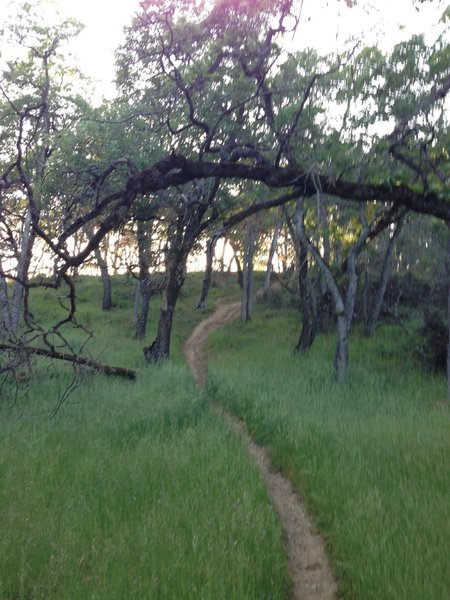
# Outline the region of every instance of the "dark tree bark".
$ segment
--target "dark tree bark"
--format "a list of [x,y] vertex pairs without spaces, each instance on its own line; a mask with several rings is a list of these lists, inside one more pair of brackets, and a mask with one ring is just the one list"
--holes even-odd
[[243,322],[248,322],[251,318],[253,310],[253,263],[255,248],[255,244],[257,236],[257,228],[256,223],[251,222],[247,225],[244,242],[243,282],[241,298],[241,311],[240,315]]
[[273,235],[271,241],[267,263],[264,282],[263,292],[263,296],[266,300],[270,287],[271,277],[273,270],[273,259],[277,248],[279,235],[281,228],[281,222],[277,222],[275,226]]
[[[108,311],[113,308],[112,295],[112,289],[111,278],[109,273],[107,261],[105,259],[102,255],[100,244],[98,244],[92,249],[98,266],[100,270],[102,285],[102,310]],[[84,229],[89,240],[93,239],[95,234],[93,223],[88,223]],[[105,239],[108,239],[107,235]]]
[[305,352],[309,350],[315,340],[317,329],[317,315],[311,283],[309,275],[308,252],[306,242],[303,235],[304,227],[304,201],[297,201],[295,219],[298,244],[297,252],[298,262],[298,275],[300,299],[300,304],[302,315],[302,327],[298,343],[296,349],[301,352]]
[[9,310],[10,320],[10,333],[14,336],[18,335],[24,311],[24,302],[26,285],[29,278],[29,272],[36,235],[33,225],[33,219],[32,210],[28,208],[23,224],[21,236],[21,245],[17,260],[17,266],[16,279],[13,284]]
[[185,277],[186,264],[188,256],[195,242],[208,223],[202,221],[205,214],[216,195],[219,185],[219,180],[214,181],[207,197],[202,203],[195,197],[193,202],[184,195],[178,210],[176,221],[169,227],[166,257],[166,279],[156,337],[153,343],[142,350],[148,363],[159,363],[168,359],[170,354],[171,333],[174,313],[176,305]]
[[139,273],[136,287],[135,306],[135,339],[145,339],[151,295],[150,274],[151,252],[151,242],[153,227],[152,221],[146,222],[139,220],[137,222],[137,238],[139,266]]
[[238,284],[242,292],[243,286],[243,272],[241,264],[238,255],[237,249],[234,244],[230,241],[230,245],[232,249],[233,253],[233,258],[231,262],[230,260],[230,270],[233,261],[233,259],[236,265],[237,273]]
[[337,342],[334,363],[334,374],[337,381],[345,381],[348,379],[349,365],[349,331],[348,322],[345,316],[345,313],[337,313]]
[[[324,196],[318,191],[317,198],[317,219],[319,228],[322,233],[321,240],[321,244],[323,248],[323,257],[326,262],[330,264],[331,251],[328,218],[328,213],[326,205],[324,203]],[[327,294],[327,287],[322,275],[320,280],[321,294],[323,300]]]
[[298,282],[299,280],[300,301],[302,316],[302,328],[296,348],[299,352],[305,352],[309,350],[315,340],[317,329],[317,321],[316,314],[308,272],[309,268],[308,263],[308,253],[305,244],[300,243],[300,261]]
[[205,309],[212,278],[213,263],[215,247],[217,242],[217,237],[212,237],[207,241],[206,250],[206,263],[205,270],[202,287],[200,298],[196,308],[199,309]]
[[136,284],[135,303],[135,339],[144,339],[146,334],[151,295],[151,289],[150,276],[138,280]]
[[302,320],[302,326],[296,350],[301,352],[305,352],[309,350],[313,343],[317,332],[317,313],[309,275],[308,254],[308,250],[304,233],[304,199],[299,199],[296,204],[295,217],[295,229],[287,211],[284,211],[287,226],[294,246],[297,263],[299,297]]
[[173,318],[176,305],[185,277],[185,269],[188,252],[174,250],[169,252],[169,258],[167,268],[167,277],[165,289],[163,291],[163,302],[158,323],[157,334],[155,339],[151,346],[144,348],[144,355],[148,363],[159,363],[164,361],[169,358]]
[[397,223],[389,241],[383,261],[378,285],[370,307],[370,312],[366,321],[365,322],[364,332],[366,336],[371,337],[374,335],[376,327],[379,317],[389,277],[391,262],[391,258],[398,238],[402,230],[404,223],[404,219],[400,219]]
[[102,300],[102,310],[107,311],[111,310],[113,308],[112,295],[112,289],[111,278],[109,272],[107,263],[102,254],[98,246],[94,251],[95,258],[99,267],[101,276],[103,293]]
[[10,312],[10,303],[8,293],[8,288],[6,280],[4,277],[0,276],[0,307],[1,311],[0,313],[1,317],[0,328],[0,337],[10,338],[13,334],[11,323]]
[[[332,298],[329,292],[325,280],[320,270],[320,297],[318,303],[316,318],[316,326],[317,332],[329,332],[335,327],[334,318],[334,309],[332,303]],[[329,229],[329,216],[326,203],[325,204],[326,197],[319,190],[317,193],[317,216],[318,228],[321,234],[319,242],[323,250],[323,256],[324,260],[327,264],[331,264],[331,249]],[[339,258],[341,250],[341,242],[337,240],[335,246],[335,258],[337,265],[339,262]]]
[[[81,249],[83,242],[83,233],[82,231],[78,231],[74,236],[74,253],[78,253]],[[77,278],[79,274],[79,267],[75,267],[73,270],[72,275],[73,278]]]
[[101,372],[107,375],[114,375],[132,379],[136,379],[136,372],[127,368],[105,365],[94,360],[80,356],[66,353],[62,353],[54,350],[29,346],[0,344],[0,351],[6,352],[21,353],[29,355],[32,354],[69,362],[89,368],[95,371]]
[[[283,167],[268,165],[255,165],[237,162],[222,161],[217,163],[190,160],[180,155],[174,153],[149,168],[132,175],[127,183],[123,200],[116,208],[128,205],[127,195],[132,191],[134,195],[154,193],[161,190],[186,184],[192,181],[209,178],[236,179],[261,182],[272,188],[281,188],[292,187],[293,181],[304,197],[316,196],[318,187],[325,194],[362,204],[372,201],[393,203],[398,209],[402,207],[423,214],[430,214],[445,221],[450,219],[450,206],[434,192],[421,193],[404,184],[394,187],[389,184],[366,184],[359,181],[349,181],[317,174],[312,178],[309,171],[304,171],[299,167]],[[256,203],[252,209],[253,214],[259,213],[262,204],[267,208],[284,205],[286,200],[273,200]],[[75,223],[66,231],[73,234]]]

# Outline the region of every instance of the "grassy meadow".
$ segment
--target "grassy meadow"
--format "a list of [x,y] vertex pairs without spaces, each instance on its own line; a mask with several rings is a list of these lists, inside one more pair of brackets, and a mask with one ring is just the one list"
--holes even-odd
[[[198,390],[184,363],[181,350],[184,340],[206,312],[194,311],[201,284],[199,275],[188,276],[174,323],[173,358],[168,364],[150,368],[143,363],[142,346],[152,341],[160,300],[153,300],[146,342],[133,340],[132,284],[122,277],[114,278],[114,311],[101,312],[101,288],[96,278],[81,278],[78,287],[78,319],[95,334],[86,347],[99,362],[137,369],[136,382],[85,373],[66,397],[64,393],[73,378],[72,367],[39,359],[31,380],[24,374],[17,398],[0,389],[0,600],[111,600],[136,599],[287,600],[289,593],[282,533],[258,473],[236,435],[207,406],[214,400],[245,420],[256,441],[267,446],[274,464],[289,476],[313,514],[329,548],[342,600],[447,600],[450,596],[450,415],[444,378],[424,372],[414,357],[415,337],[398,328],[382,326],[371,341],[356,333],[351,342],[350,383],[338,386],[331,378],[335,336],[320,336],[307,357],[294,354],[300,320],[297,311],[259,303],[250,324],[232,323],[210,337],[208,391]],[[31,306],[34,315],[49,323],[60,313],[52,291],[39,291]],[[218,297],[231,300],[238,298],[237,282],[215,278],[221,284],[211,289],[210,308]],[[84,342],[86,334],[68,325],[64,333],[76,345]]]
[[450,408],[445,399],[445,378],[426,373],[414,357],[414,336],[397,327],[380,327],[374,339],[368,340],[356,331],[351,343],[349,384],[339,385],[333,382],[331,368],[335,344],[334,335],[318,337],[308,356],[293,353],[298,335],[298,314],[294,311],[282,311],[260,305],[251,323],[244,326],[235,322],[210,337],[209,395],[246,422],[254,438],[268,447],[274,464],[290,478],[316,518],[318,528],[326,539],[342,598],[364,600],[447,600],[450,596]]
[[[287,580],[281,533],[262,482],[238,438],[219,420],[209,413],[205,395],[197,389],[180,355],[181,342],[202,314],[192,311],[200,284],[199,277],[188,282],[177,319],[173,362],[159,367],[145,367],[142,357],[142,342],[134,341],[131,314],[132,288],[121,277],[114,282],[115,309],[110,313],[100,312],[101,293],[97,280],[82,280],[79,287],[80,320],[98,334],[88,345],[93,356],[104,362],[137,369],[138,380],[131,382],[109,377],[85,375],[55,413],[55,409],[72,377],[72,368],[39,360],[27,395],[23,386],[14,402],[4,387],[0,407],[0,600],[173,599],[286,599]],[[58,309],[50,292],[42,292],[31,308],[36,317],[53,319]],[[155,299],[148,342],[153,332],[159,301]],[[82,333],[67,327],[66,335],[81,342]]]

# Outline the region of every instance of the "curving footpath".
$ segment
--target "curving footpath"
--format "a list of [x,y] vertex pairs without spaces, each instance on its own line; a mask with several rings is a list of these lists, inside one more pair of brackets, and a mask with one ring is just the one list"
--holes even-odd
[[[223,416],[234,430],[240,435],[250,454],[255,461],[266,484],[270,498],[277,513],[284,532],[288,561],[289,576],[292,582],[292,600],[336,600],[336,586],[326,554],[325,545],[321,537],[315,532],[312,520],[296,494],[289,480],[279,473],[272,470],[266,450],[256,444],[249,435],[244,424],[217,406],[213,406],[214,412]],[[215,311],[196,326],[183,348],[187,362],[198,384],[204,385],[206,378],[206,370],[207,364],[205,352],[208,335],[226,323],[237,318],[240,311],[240,301],[229,304],[217,304]]]

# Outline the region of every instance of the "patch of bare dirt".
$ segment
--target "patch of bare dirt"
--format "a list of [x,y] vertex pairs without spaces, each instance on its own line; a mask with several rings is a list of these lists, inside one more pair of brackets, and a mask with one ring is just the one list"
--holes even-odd
[[[272,470],[266,450],[256,444],[250,437],[244,424],[215,405],[213,411],[223,416],[244,441],[249,453],[255,461],[266,484],[273,505],[278,514],[285,536],[285,540],[288,556],[288,567],[292,585],[292,600],[336,600],[336,586],[326,554],[324,540],[315,532],[313,521],[300,501],[289,480],[279,473]],[[240,302],[228,304],[218,304],[214,312],[198,324],[187,341],[184,348],[186,359],[199,385],[204,385],[206,377],[207,363],[205,351],[206,342],[210,333],[226,323],[238,317],[240,310]]]

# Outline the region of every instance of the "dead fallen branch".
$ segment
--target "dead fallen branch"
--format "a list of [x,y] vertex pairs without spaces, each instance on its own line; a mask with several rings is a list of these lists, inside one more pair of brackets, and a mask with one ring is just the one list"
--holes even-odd
[[121,367],[105,365],[91,359],[71,354],[58,352],[52,349],[48,349],[30,346],[4,344],[0,344],[0,351],[7,352],[22,353],[43,356],[54,359],[61,360],[84,366],[107,375],[111,375],[123,377],[133,380],[136,378],[136,372],[132,370]]

